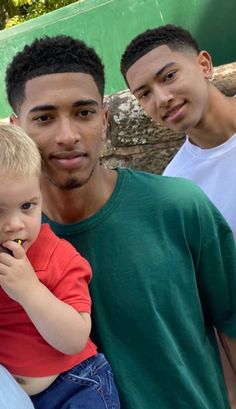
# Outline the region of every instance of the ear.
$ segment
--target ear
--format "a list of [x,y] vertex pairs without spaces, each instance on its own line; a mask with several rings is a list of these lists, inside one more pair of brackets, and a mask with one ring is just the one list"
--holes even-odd
[[210,79],[212,77],[213,69],[212,60],[210,54],[206,51],[204,50],[199,52],[197,59],[198,63],[199,64],[206,79]]
[[12,113],[9,118],[9,120],[10,124],[17,125],[19,126],[19,122],[18,118],[15,113]]
[[103,125],[102,132],[103,130],[102,135],[102,140],[105,140],[106,136],[106,133],[108,124],[109,112],[107,107],[104,103],[102,110],[103,110]]

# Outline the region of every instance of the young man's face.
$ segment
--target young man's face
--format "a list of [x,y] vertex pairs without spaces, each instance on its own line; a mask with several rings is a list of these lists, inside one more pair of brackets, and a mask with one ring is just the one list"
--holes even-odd
[[40,76],[28,81],[25,88],[25,98],[20,110],[16,123],[21,126],[38,145],[42,158],[43,174],[49,182],[62,189],[72,189],[83,185],[88,182],[99,166],[99,158],[107,124],[107,112],[102,103],[102,99],[95,82],[91,75],[82,73],[59,73]]
[[39,177],[33,176],[17,176],[14,174],[0,174],[0,244],[6,241],[20,239],[25,250],[27,250],[36,239],[39,233],[41,224],[41,215],[42,203],[39,180]]
[[190,51],[172,51],[167,45],[162,45],[150,51],[134,63],[128,70],[126,76],[130,89],[142,106],[145,112],[155,121],[177,132],[186,132],[200,124],[202,120],[208,104],[208,84],[206,79],[210,77],[212,69],[211,60],[207,52],[202,52],[198,55]]

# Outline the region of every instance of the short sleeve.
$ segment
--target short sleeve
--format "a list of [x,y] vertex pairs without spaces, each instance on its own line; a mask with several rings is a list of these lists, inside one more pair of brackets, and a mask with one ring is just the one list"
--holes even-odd
[[[212,237],[210,241],[202,245],[201,252],[199,259],[198,270],[197,275],[200,295],[205,317],[221,332],[231,337],[236,338],[236,247],[233,235],[227,224],[221,215],[216,216],[215,223],[211,228]],[[204,224],[204,229],[208,231],[211,227]],[[213,213],[218,212],[215,209]]]

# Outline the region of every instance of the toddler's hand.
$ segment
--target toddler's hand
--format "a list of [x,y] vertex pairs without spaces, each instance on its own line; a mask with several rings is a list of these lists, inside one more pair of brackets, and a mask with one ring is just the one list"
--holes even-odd
[[20,303],[23,302],[25,297],[40,283],[26,255],[25,251],[23,247],[17,243],[13,241],[6,241],[2,247],[9,249],[9,253],[0,252],[0,284],[3,289],[8,295],[11,298]]

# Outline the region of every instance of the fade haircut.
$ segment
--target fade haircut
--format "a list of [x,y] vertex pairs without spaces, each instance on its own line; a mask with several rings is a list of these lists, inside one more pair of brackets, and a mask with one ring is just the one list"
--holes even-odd
[[90,74],[93,78],[97,86],[99,92],[103,99],[105,82],[104,73],[104,68],[100,58],[96,53],[94,49],[89,47],[83,42],[70,36],[59,35],[52,37],[46,36],[41,38],[37,38],[29,45],[25,45],[22,51],[17,53],[7,68],[5,80],[8,100],[15,113],[19,110],[24,100],[25,94],[25,88],[26,82],[36,77],[49,74],[72,72],[76,72]]
[[120,68],[125,80],[126,80],[126,74],[129,68],[139,59],[152,50],[162,45],[167,45],[171,50],[178,51],[185,50],[189,50],[198,54],[200,50],[197,42],[188,31],[180,27],[173,25],[168,24],[154,29],[149,29],[135,37],[126,48],[122,56],[121,60],[121,64]]
[[41,157],[37,146],[33,140],[25,133],[23,129],[18,126],[2,123],[0,125],[0,175],[10,175],[27,177],[33,175],[40,178],[41,170]]

